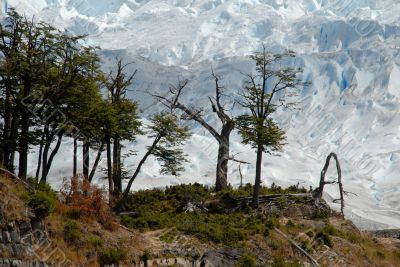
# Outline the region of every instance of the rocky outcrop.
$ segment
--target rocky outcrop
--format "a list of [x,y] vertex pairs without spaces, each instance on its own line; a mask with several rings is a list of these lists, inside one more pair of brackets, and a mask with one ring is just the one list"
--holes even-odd
[[372,233],[377,236],[380,237],[389,238],[400,239],[400,229],[389,229],[387,230],[383,230],[373,231]]
[[[42,267],[49,266],[42,262],[36,252],[40,244],[45,244],[46,239],[47,236],[44,230],[43,224],[39,221],[29,219],[22,221],[13,221],[9,222],[5,220],[4,216],[0,216],[0,267]],[[3,209],[0,206],[0,215],[4,215]]]
[[204,254],[201,258],[199,264],[200,267],[226,266],[235,266],[238,260],[239,260],[243,253],[243,249],[239,248],[223,248],[221,249],[211,250],[205,253]]

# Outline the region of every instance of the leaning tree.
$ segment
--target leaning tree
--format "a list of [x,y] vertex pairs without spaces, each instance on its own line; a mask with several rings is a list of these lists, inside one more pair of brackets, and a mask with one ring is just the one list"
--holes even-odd
[[146,134],[152,139],[152,143],[147,148],[147,150],[139,162],[134,172],[127,185],[121,198],[114,207],[114,211],[118,213],[122,211],[128,199],[130,191],[134,181],[138,176],[144,164],[151,156],[160,162],[161,167],[160,172],[162,174],[166,174],[179,175],[177,174],[185,169],[181,165],[186,161],[184,152],[181,147],[186,139],[190,136],[187,127],[181,126],[179,122],[179,118],[171,112],[160,112],[152,117],[150,124],[146,126]]
[[236,121],[243,143],[251,145],[256,151],[257,156],[256,161],[256,173],[252,203],[253,207],[257,208],[261,183],[261,174],[263,153],[271,153],[280,152],[285,144],[286,138],[285,133],[271,117],[281,106],[287,108],[293,105],[293,101],[292,97],[296,95],[296,89],[307,84],[297,77],[302,73],[302,68],[284,67],[285,63],[289,63],[295,56],[294,52],[288,51],[282,54],[269,53],[263,45],[263,51],[254,53],[250,58],[255,62],[256,68],[256,73],[247,74],[243,89],[240,94],[239,105],[244,109],[245,113],[237,117]]

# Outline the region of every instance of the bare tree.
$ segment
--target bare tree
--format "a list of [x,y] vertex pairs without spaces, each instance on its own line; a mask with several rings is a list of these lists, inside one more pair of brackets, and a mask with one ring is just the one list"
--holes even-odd
[[179,109],[185,114],[186,119],[193,120],[200,124],[204,128],[216,139],[219,145],[217,162],[215,187],[217,191],[228,189],[228,178],[227,180],[228,164],[229,160],[237,161],[232,157],[230,155],[230,135],[235,127],[235,121],[231,116],[227,114],[227,111],[222,102],[223,92],[226,88],[220,85],[221,78],[212,71],[212,77],[215,84],[215,97],[208,97],[211,105],[212,112],[216,113],[222,125],[221,129],[219,130],[207,123],[204,118],[203,110],[195,107],[191,107],[181,102],[180,98],[188,84],[188,80],[179,81],[177,86],[170,86],[168,97],[157,95],[153,95],[161,101],[165,105],[172,109]]
[[[319,206],[323,193],[324,187],[325,185],[334,184],[338,184],[340,194],[340,198],[338,199],[332,200],[335,202],[340,201],[341,207],[341,215],[344,216],[344,195],[348,193],[349,192],[344,191],[343,188],[341,172],[341,168],[338,159],[337,155],[334,153],[330,153],[327,158],[324,166],[321,172],[320,181],[319,187],[315,190],[313,196],[316,202],[316,205]],[[329,167],[330,161],[332,157],[333,157],[336,163],[337,175],[338,175],[337,180],[326,181],[325,178],[326,173]]]

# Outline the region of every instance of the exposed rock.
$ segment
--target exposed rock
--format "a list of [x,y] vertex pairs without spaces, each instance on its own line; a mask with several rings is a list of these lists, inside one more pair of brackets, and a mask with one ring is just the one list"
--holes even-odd
[[234,266],[242,255],[243,253],[243,249],[239,248],[221,248],[223,249],[212,250],[205,253],[203,255],[200,260],[200,265],[201,267],[230,266]]
[[11,236],[9,232],[7,231],[3,231],[2,234],[3,243],[11,243]]
[[380,237],[391,238],[400,239],[400,229],[386,229],[388,230],[383,230],[373,231],[372,233],[377,236]]

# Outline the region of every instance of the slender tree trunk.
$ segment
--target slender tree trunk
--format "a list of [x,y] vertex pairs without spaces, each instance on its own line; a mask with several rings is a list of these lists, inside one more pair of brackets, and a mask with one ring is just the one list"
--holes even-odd
[[120,140],[117,138],[114,139],[113,150],[113,170],[114,190],[114,195],[117,195],[122,192],[121,165],[121,149]]
[[89,177],[89,172],[90,156],[89,154],[90,146],[89,142],[84,142],[83,147],[83,175],[86,181]]
[[3,149],[1,159],[3,164],[5,168],[9,170],[10,153],[11,143],[15,143],[10,141],[12,126],[12,102],[13,102],[9,86],[6,85],[6,94],[5,98],[6,98],[4,110],[4,118],[3,139]]
[[47,177],[50,170],[55,156],[58,152],[61,145],[63,135],[61,132],[58,136],[58,138],[57,143],[55,147],[51,153],[49,159],[47,161],[47,168],[43,181],[40,182],[45,183],[47,182]]
[[157,145],[161,139],[163,137],[159,134],[154,140],[151,147],[148,150],[139,163],[133,175],[129,181],[127,186],[122,197],[115,207],[114,206],[114,210],[116,213],[120,213],[123,209],[128,199],[129,193],[132,185],[134,181],[140,172],[142,166],[150,155],[151,155],[154,149]]
[[77,139],[78,138],[74,137],[74,142],[73,146],[74,144],[73,151],[73,177],[77,177]]
[[39,179],[40,172],[41,168],[42,160],[42,156],[45,136],[45,132],[44,129],[42,135],[41,139],[39,151],[38,156],[38,163],[36,173],[36,175],[35,178],[37,182]]
[[55,136],[51,134],[48,129],[48,127],[46,124],[44,132],[45,136],[45,143],[42,156],[42,169],[41,182],[45,182],[46,180],[46,175],[48,168],[47,163],[48,165],[47,157],[48,159],[48,155],[50,148],[50,146],[54,137]]
[[42,176],[40,182],[41,183],[45,183],[47,182],[47,178],[51,167],[55,156],[58,152],[61,145],[62,140],[63,136],[63,132],[59,132],[58,135],[58,139],[56,145],[50,154],[49,158],[48,156],[48,152],[49,154],[51,144],[55,135],[56,134],[49,134],[47,140],[46,138],[46,143],[44,148],[43,157],[42,162],[43,160],[43,165]]
[[255,208],[257,208],[259,203],[259,196],[261,184],[261,174],[262,162],[262,158],[263,154],[262,145],[258,145],[257,150],[256,169],[256,174],[254,187],[253,194],[252,206]]
[[106,147],[107,153],[107,174],[109,185],[109,203],[112,204],[113,193],[114,191],[114,186],[112,176],[112,167],[111,148],[111,142],[109,137],[107,140],[107,149]]
[[20,122],[20,111],[18,108],[13,112],[12,123],[11,132],[9,140],[9,144],[8,144],[10,149],[9,152],[9,157],[7,166],[9,171],[14,173],[15,169],[14,164],[15,154],[17,146],[17,141],[18,133]]
[[89,183],[91,182],[94,176],[100,160],[102,152],[103,152],[104,148],[104,142],[102,142],[99,149],[97,154],[96,157],[94,164],[90,173],[88,181],[89,181]]
[[27,173],[28,156],[29,144],[29,116],[27,116],[26,112],[23,112],[22,117],[21,135],[20,139],[19,156],[19,167],[18,176],[22,179],[26,179]]
[[[27,106],[19,106],[22,110],[21,115],[21,130],[19,142],[19,169],[18,176],[23,179],[26,179],[27,173],[28,161],[29,139],[30,116]],[[26,77],[24,83],[23,96],[24,98],[29,96],[31,88],[31,83],[29,77]]]

